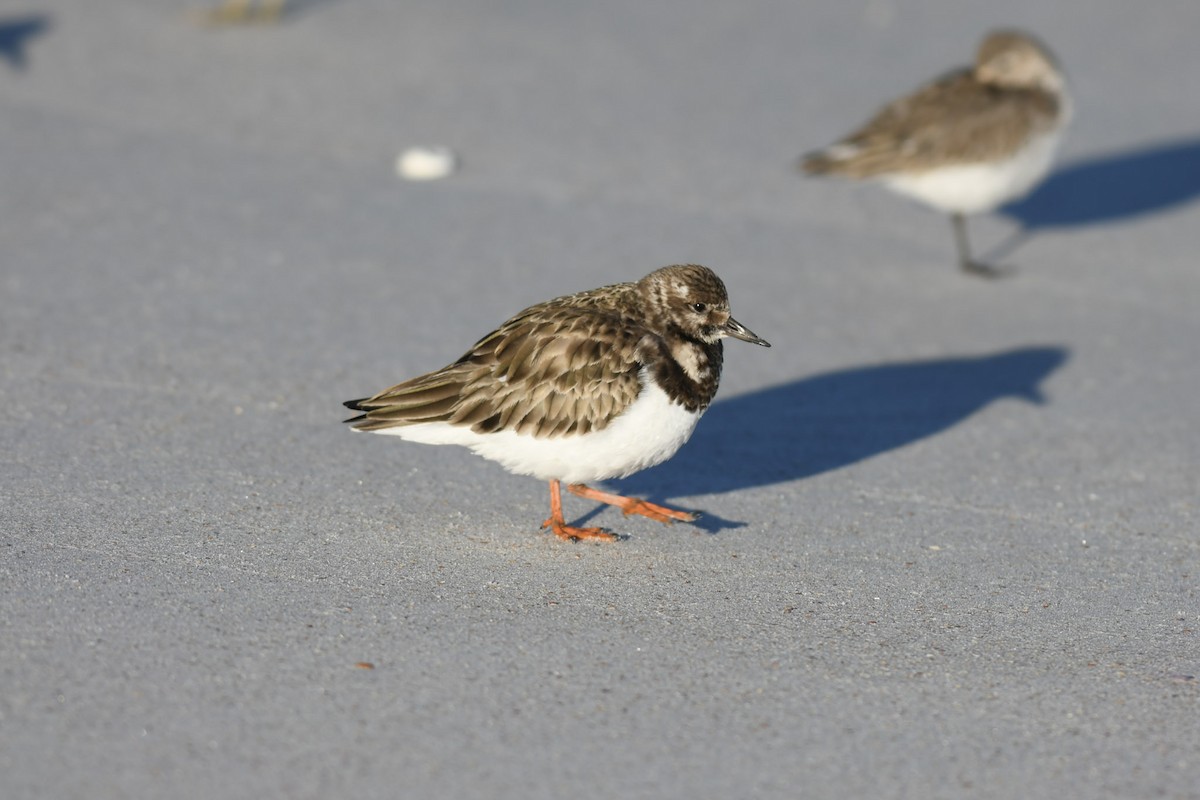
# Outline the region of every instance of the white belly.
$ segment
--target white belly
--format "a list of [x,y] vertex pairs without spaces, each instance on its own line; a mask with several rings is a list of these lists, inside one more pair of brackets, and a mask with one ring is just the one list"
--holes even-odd
[[660,463],[671,457],[689,438],[702,412],[690,412],[670,400],[666,393],[643,378],[644,388],[634,403],[604,429],[581,435],[541,438],[509,431],[481,434],[464,427],[440,423],[428,423],[384,429],[376,432],[428,444],[453,444],[467,447],[480,456],[498,462],[511,472],[547,480],[558,479],[568,483],[584,483],[625,476]]
[[1038,136],[1012,157],[1003,161],[952,166],[909,174],[898,173],[881,177],[881,181],[893,191],[916,199],[945,212],[966,214],[989,211],[1024,195],[1046,175],[1062,137],[1060,128],[1054,132]]

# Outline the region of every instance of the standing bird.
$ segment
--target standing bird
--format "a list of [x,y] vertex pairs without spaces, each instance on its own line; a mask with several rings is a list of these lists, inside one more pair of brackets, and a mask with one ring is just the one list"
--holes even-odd
[[723,360],[722,338],[729,336],[767,347],[771,345],[731,317],[726,287],[714,272],[700,265],[676,265],[658,269],[636,282],[621,283],[550,300],[525,309],[480,340],[457,361],[437,371],[403,382],[369,398],[345,402],[345,406],[365,413],[348,420],[356,430],[395,435],[412,442],[461,445],[513,472],[550,481],[551,516],[542,523],[562,539],[614,540],[617,536],[601,529],[567,526],[562,513],[560,482],[566,482],[570,492],[666,523],[695,520],[697,515],[589,488],[586,483],[626,476],[669,459],[687,440],[717,391]]
[[1002,274],[997,268],[972,260],[964,215],[990,211],[1029,192],[1047,173],[1071,114],[1065,79],[1051,52],[1029,34],[1013,31],[990,32],[979,47],[974,67],[955,70],[882,108],[866,125],[828,148],[802,157],[800,167],[809,174],[878,180],[893,191],[910,196],[951,215],[961,269],[990,278]]

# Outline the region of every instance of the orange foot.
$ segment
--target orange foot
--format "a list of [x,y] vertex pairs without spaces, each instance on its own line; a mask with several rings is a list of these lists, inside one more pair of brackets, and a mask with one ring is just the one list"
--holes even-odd
[[573,484],[568,486],[569,491],[578,496],[602,502],[620,508],[626,516],[633,514],[640,515],[670,525],[675,521],[692,522],[699,518],[700,514],[665,507],[636,498],[632,498],[600,491],[582,484]]
[[566,524],[562,513],[560,483],[553,479],[550,483],[551,503],[551,516],[542,523],[542,529],[549,527],[555,535],[564,540],[578,541],[590,539],[602,541],[615,541],[619,538],[614,534],[597,527],[585,528],[570,526]]
[[597,527],[583,528],[566,525],[560,520],[556,520],[552,517],[544,521],[541,527],[544,529],[549,527],[555,535],[564,540],[578,541],[589,539],[604,541],[614,541],[618,539],[617,535]]

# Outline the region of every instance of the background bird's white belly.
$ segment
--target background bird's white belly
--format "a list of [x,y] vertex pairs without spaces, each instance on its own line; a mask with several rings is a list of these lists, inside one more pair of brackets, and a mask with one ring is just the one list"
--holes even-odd
[[624,476],[660,463],[671,457],[688,439],[701,415],[671,401],[664,391],[651,382],[646,382],[636,401],[604,429],[586,434],[544,438],[507,431],[485,434],[445,423],[428,423],[384,429],[377,432],[398,436],[410,441],[432,444],[454,444],[466,446],[479,455],[499,463],[511,472],[547,480],[559,479],[569,483],[583,483]]
[[1048,171],[1061,138],[1059,131],[1036,137],[1010,158],[1000,161],[948,166],[917,173],[888,175],[880,179],[892,191],[917,199],[945,212],[974,213],[989,211],[1028,192]]

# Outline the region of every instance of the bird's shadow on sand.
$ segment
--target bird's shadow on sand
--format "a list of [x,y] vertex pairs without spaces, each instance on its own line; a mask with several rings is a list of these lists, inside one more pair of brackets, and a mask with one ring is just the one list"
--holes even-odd
[[986,257],[994,261],[1013,250],[1042,230],[1104,224],[1153,214],[1192,202],[1200,196],[1200,137],[1175,141],[1086,159],[1065,165],[1057,170],[1030,195],[1001,209],[1001,213],[1019,224],[1021,229]]
[[46,33],[51,28],[49,15],[39,13],[35,14],[17,15],[0,18],[0,59],[17,71],[22,71],[28,67],[28,57],[27,50],[31,41],[37,37]]
[[[1069,358],[1066,348],[1047,346],[1017,349],[989,355],[866,366],[822,374],[715,403],[705,415],[689,443],[675,457],[661,466],[609,484],[622,493],[664,502],[673,497],[723,493],[800,479],[843,467],[939,433],[960,422],[995,400],[1012,396],[1038,404],[1045,402],[1038,385]],[[710,533],[746,525],[706,513],[694,525]]]

